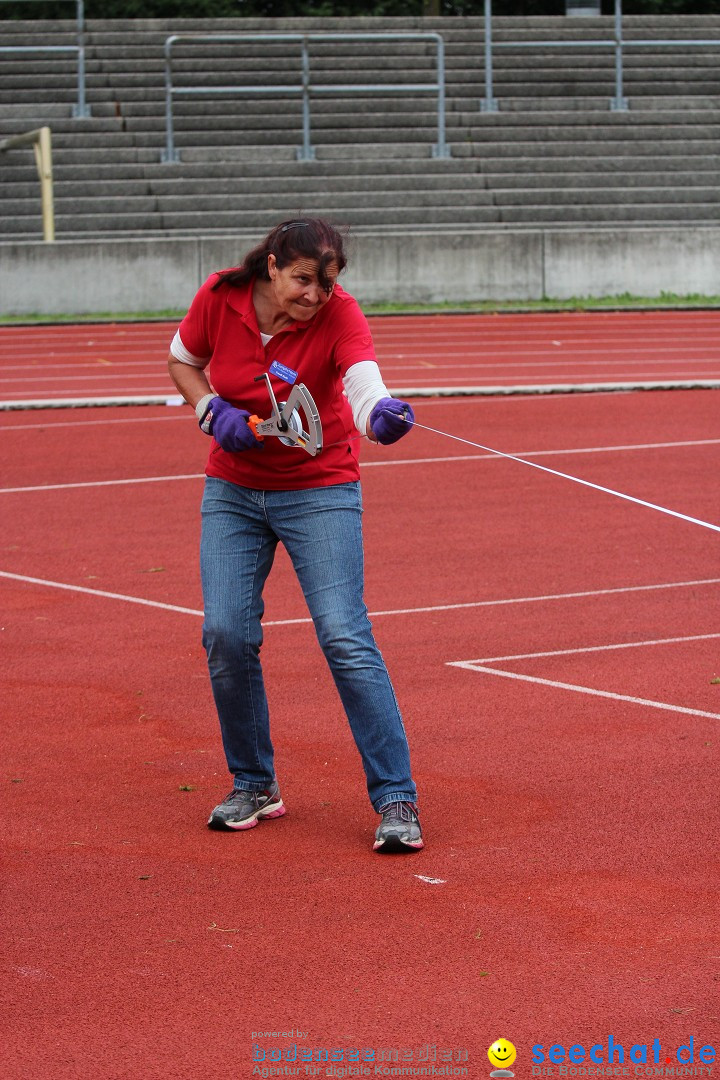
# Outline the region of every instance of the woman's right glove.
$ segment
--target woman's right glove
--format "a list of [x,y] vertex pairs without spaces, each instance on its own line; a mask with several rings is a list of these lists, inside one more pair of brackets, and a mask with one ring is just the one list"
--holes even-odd
[[202,413],[199,417],[199,425],[203,431],[213,436],[224,451],[234,453],[254,449],[262,449],[264,443],[258,439],[249,425],[250,414],[247,410],[239,409],[218,396],[214,396],[204,405]]

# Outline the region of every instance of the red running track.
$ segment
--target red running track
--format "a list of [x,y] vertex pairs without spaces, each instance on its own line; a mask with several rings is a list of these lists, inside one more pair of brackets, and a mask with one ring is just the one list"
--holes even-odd
[[[720,380],[720,311],[652,312],[386,317],[370,318],[380,363],[388,385],[393,389],[563,385],[575,384]],[[112,396],[163,395],[175,392],[166,375],[166,357],[177,323],[143,323],[72,326],[0,327],[0,402]]]
[[[212,834],[204,826],[208,810],[228,787],[200,644],[201,606],[196,555],[205,443],[188,411],[153,407],[78,412],[11,412],[0,429],[2,533],[0,576],[6,726],[3,741],[5,823],[3,1078],[252,1077],[254,1045],[266,1050],[406,1052],[405,1067],[423,1068],[422,1056],[447,1051],[469,1078],[488,1076],[487,1047],[501,1035],[517,1046],[516,1078],[531,1080],[533,1044],[608,1048],[658,1044],[673,1063],[682,1044],[720,1046],[717,835],[720,566],[715,533],[419,430],[393,448],[362,448],[369,608],[403,708],[419,783],[427,849],[407,858],[380,858],[369,850],[376,819],[367,802],[359,763],[287,560],[279,555],[267,592],[265,658],[278,763],[288,815],[242,835]],[[417,403],[417,420],[711,522],[719,521],[717,393],[687,392],[432,400]]]

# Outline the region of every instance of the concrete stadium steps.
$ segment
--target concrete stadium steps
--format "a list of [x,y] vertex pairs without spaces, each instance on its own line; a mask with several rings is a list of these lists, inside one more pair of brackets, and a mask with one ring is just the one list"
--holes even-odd
[[[205,212],[191,210],[173,213],[84,214],[83,229],[77,230],[77,217],[56,215],[56,226],[63,239],[125,235],[164,236],[177,234],[210,236],[236,232],[243,229],[267,231],[280,219],[298,215],[297,204],[267,212],[247,208],[241,211]],[[499,224],[500,216],[497,208],[489,207],[483,210],[474,210],[461,203],[447,204],[433,216],[432,226],[484,227]],[[374,228],[378,215],[376,209],[360,209],[351,203],[330,212],[321,203],[303,207],[303,212],[310,215],[325,214],[340,223],[352,222],[353,229]],[[427,228],[418,224],[416,208],[393,207],[391,222],[385,218],[386,227],[414,229]],[[5,240],[27,239],[27,215],[20,218],[7,217],[8,232],[2,236]],[[40,218],[38,213],[37,220],[39,229]]]
[[[67,205],[68,199],[85,200],[91,192],[94,199],[115,199],[126,196],[130,190],[136,196],[155,196],[163,200],[184,199],[195,196],[212,201],[220,197],[237,201],[251,196],[256,207],[259,199],[275,199],[276,195],[267,195],[272,189],[272,174],[253,177],[242,176],[240,192],[238,176],[214,177],[166,177],[163,172],[153,171],[153,176],[132,179],[96,178],[89,184],[86,176],[64,180],[56,205]],[[398,174],[373,177],[372,192],[384,197],[392,194],[397,202],[397,192],[402,196],[412,193],[419,203],[456,192],[471,202],[477,197],[487,202],[488,179],[475,172],[465,174],[457,173],[447,176],[422,172],[411,174],[404,167]],[[337,193],[368,199],[368,177],[359,172],[351,176],[344,173],[334,177],[324,177],[322,184],[324,194],[329,199]],[[297,202],[318,198],[318,179],[308,175],[297,180],[292,189]],[[10,180],[3,185],[4,209],[8,213],[12,202],[24,199],[28,195],[24,180]],[[12,212],[20,212],[16,206]]]
[[[641,207],[601,203],[592,206],[593,227],[623,225],[635,228],[663,225],[671,218],[675,225],[686,225],[701,226],[718,220],[718,204],[678,205],[674,203],[659,201]],[[536,226],[540,217],[544,227],[586,227],[588,215],[588,206],[571,206],[555,207],[537,203],[531,207],[521,206],[499,210],[499,220],[506,227]]]
[[[697,191],[715,191],[720,198],[716,171],[709,169],[700,174],[679,169],[675,172],[651,171],[636,172],[631,176],[602,171],[565,172],[560,176],[532,171],[520,172],[487,173],[482,176],[483,182],[495,193],[498,204],[502,205],[502,199],[510,196],[517,191],[523,191],[525,199],[544,190],[553,190],[562,198],[575,199],[578,192],[583,198],[594,199],[595,189],[620,192],[624,200],[638,201],[641,190],[683,191],[688,188],[688,197],[692,199]],[[554,181],[551,189],[547,186],[549,181]]]
[[[557,97],[545,96],[504,98],[501,103],[502,113],[517,112],[528,114],[540,113],[575,112],[598,113],[608,111],[614,96],[609,86],[605,95],[592,98],[576,96]],[[713,96],[709,94],[678,95],[674,93],[658,94],[654,96],[631,97],[631,113],[636,117],[638,113],[659,111],[672,112],[684,111],[693,112],[712,110],[717,111],[720,94]]]
[[[600,185],[592,189],[567,187],[561,189],[532,186],[515,188],[494,192],[493,197],[494,204],[500,208],[525,207],[530,199],[537,206],[566,208],[569,213],[573,208],[583,207],[589,204],[597,207],[602,205],[628,207],[628,188]],[[633,210],[643,211],[647,205],[660,205],[675,201],[668,198],[667,188],[660,185],[649,185],[645,187],[633,187],[629,196]],[[685,190],[680,200],[690,211],[698,204],[709,206],[720,203],[720,189],[716,186],[709,185],[702,187],[695,187]]]
[[625,138],[616,138],[609,146],[592,132],[590,127],[582,142],[566,138],[554,138],[512,141],[508,139],[491,141],[477,138],[453,146],[453,154],[458,158],[478,158],[486,163],[511,158],[524,159],[530,168],[536,155],[551,156],[564,162],[567,169],[572,170],[579,159],[583,157],[594,159],[605,167],[614,167],[608,160],[614,156],[630,170],[635,160],[651,157],[685,156],[686,161],[698,155],[709,156],[718,146],[715,140],[694,138],[680,131],[674,139],[646,139],[641,142],[633,138],[632,129],[627,132]]
[[[208,220],[227,210],[228,215],[241,213],[246,206],[250,206],[253,213],[275,213],[278,207],[278,195],[256,192],[250,196],[209,193],[205,190],[198,208],[188,212],[205,214]],[[398,207],[398,192],[393,189],[369,192],[364,188],[345,188],[332,193],[323,192],[322,201],[327,213],[334,215],[348,207],[354,207],[356,211],[391,209]],[[157,212],[172,218],[187,211],[188,197],[183,193],[158,195],[149,194],[123,195],[123,214],[139,214]],[[459,202],[469,213],[492,206],[493,196],[484,189],[474,190],[471,200],[464,198],[464,193],[449,188],[439,191],[414,191],[411,209],[439,206],[446,208],[450,201]],[[63,196],[55,199],[55,211],[58,216],[76,216],[87,211],[87,198],[83,196]],[[295,192],[285,202],[285,208],[293,215],[301,204],[305,212],[309,212],[309,205],[318,206],[317,187],[314,192],[303,195]],[[117,209],[117,197],[111,195],[92,198],[93,213],[112,215]],[[26,200],[9,198],[4,201],[4,213],[11,217],[20,215]],[[510,199],[517,193],[507,193]]]
[[[719,47],[631,49],[626,51],[624,92],[631,110],[619,114],[608,107],[615,92],[612,49],[583,46],[570,49],[502,47],[508,40],[606,40],[612,37],[613,19],[518,18],[494,20],[494,92],[499,112],[480,112],[484,92],[484,19],[137,20],[90,21],[86,35],[87,98],[93,116],[75,120],[76,70],[73,57],[27,53],[12,59],[0,53],[0,137],[49,122],[53,132],[57,238],[87,235],[203,233],[267,226],[282,216],[319,211],[361,227],[511,226],[717,223],[717,167],[720,162],[720,16],[671,18],[625,17],[624,38],[714,38]],[[182,95],[174,102],[175,142],[183,160],[178,164],[160,162],[165,143],[163,43],[170,34],[264,33],[269,32],[441,32],[446,45],[446,138],[454,155],[447,161],[431,157],[438,131],[434,94],[316,94],[312,104],[312,140],[318,160],[298,163],[295,156],[302,139],[299,95]],[[194,82],[209,87],[267,83],[270,57],[273,84],[300,82],[299,45],[176,45],[174,64],[176,86]],[[311,70],[318,79],[357,86],[367,82],[429,82],[435,78],[435,46],[424,42],[393,42],[385,52],[368,43],[311,44]],[[0,236],[8,238],[39,235],[39,190],[30,150],[1,155],[0,181],[5,198]],[[1,24],[4,44],[75,44],[73,23],[8,22]]]
[[[446,138],[459,148],[466,142],[516,144],[545,144],[568,143],[581,147],[586,141],[602,139],[602,148],[612,150],[611,143],[631,140],[640,148],[647,145],[671,147],[673,143],[706,141],[715,146],[720,134],[720,109],[608,112],[546,111],[540,119],[518,112],[482,114],[476,111],[452,111],[446,115]],[[311,132],[318,149],[338,144],[358,143],[425,145],[428,156],[437,134],[436,112],[415,106],[413,127],[403,122],[406,117],[396,102],[394,110],[374,113],[371,99],[365,99],[365,107],[349,99],[335,103],[335,107],[313,110]],[[301,142],[301,114],[298,102],[281,113],[263,113],[257,101],[254,108],[208,115],[199,106],[190,113],[175,116],[175,126],[178,148],[215,144],[220,151],[234,143],[237,147],[275,145],[280,138],[292,149]],[[65,117],[50,122],[58,152],[90,143],[93,148],[131,146],[157,147],[159,157],[165,141],[164,118],[144,109],[141,115],[132,114],[95,116],[88,120],[75,120]]]

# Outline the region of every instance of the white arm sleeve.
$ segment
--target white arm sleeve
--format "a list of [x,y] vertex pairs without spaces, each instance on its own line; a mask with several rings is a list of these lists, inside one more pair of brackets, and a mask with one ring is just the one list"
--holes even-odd
[[352,365],[348,370],[343,380],[344,389],[352,409],[353,417],[356,427],[362,434],[366,433],[368,419],[373,408],[380,399],[391,396],[384,384],[378,365],[375,361],[362,361]]
[[175,359],[184,364],[198,368],[204,369],[210,361],[210,357],[204,358],[200,358],[195,356],[188,351],[183,344],[178,330],[170,344],[170,352]]

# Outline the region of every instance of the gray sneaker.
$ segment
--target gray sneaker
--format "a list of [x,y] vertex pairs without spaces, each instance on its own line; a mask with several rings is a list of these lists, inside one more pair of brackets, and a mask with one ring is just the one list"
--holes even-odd
[[422,832],[417,813],[418,809],[417,805],[409,802],[394,802],[385,807],[382,812],[382,821],[376,830],[373,850],[379,851],[383,853],[399,853],[419,850],[423,848]]
[[218,830],[245,830],[255,827],[261,818],[274,818],[283,816],[286,812],[276,780],[269,788],[261,791],[246,791],[235,789],[228,794],[222,803],[215,807],[208,821],[208,827]]

